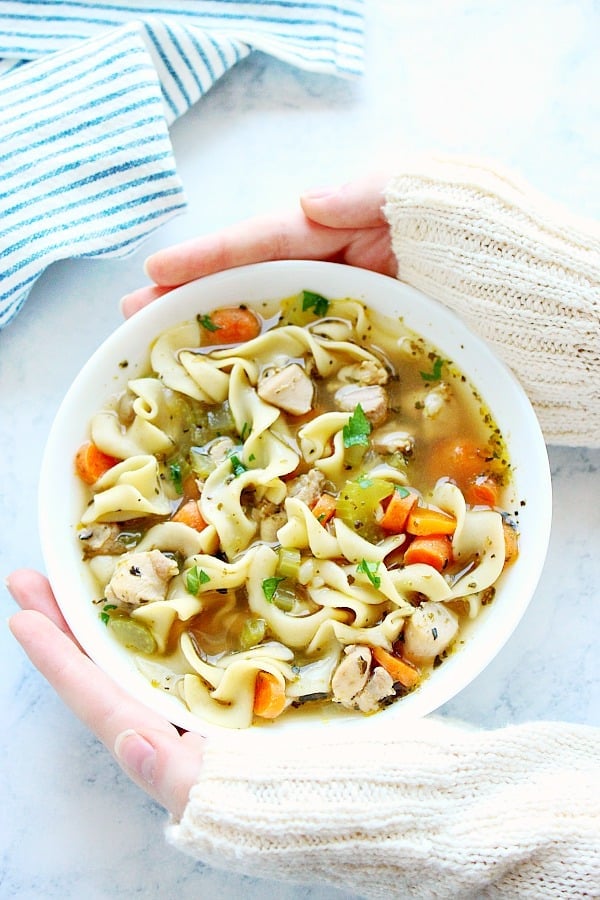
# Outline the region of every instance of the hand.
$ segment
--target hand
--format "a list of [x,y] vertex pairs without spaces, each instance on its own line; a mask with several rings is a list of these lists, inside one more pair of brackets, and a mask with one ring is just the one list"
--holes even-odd
[[354,182],[334,191],[312,191],[300,198],[301,209],[287,214],[257,217],[232,226],[215,234],[196,238],[156,253],[146,260],[146,272],[156,285],[137,290],[121,300],[123,314],[128,317],[169,290],[194,279],[228,268],[267,260],[286,259],[312,259],[342,262],[394,276],[398,270],[392,249],[388,224],[382,211],[383,190],[388,178],[381,176],[374,176],[368,179]]
[[22,610],[11,617],[9,623],[11,630],[34,664],[75,714],[99,739],[115,757],[127,775],[178,819],[184,811],[190,789],[197,779],[201,766],[204,738],[190,732],[179,734],[175,727],[124,692],[86,656],[76,642],[59,610],[48,582],[42,575],[30,570],[18,570],[8,578],[8,588]]

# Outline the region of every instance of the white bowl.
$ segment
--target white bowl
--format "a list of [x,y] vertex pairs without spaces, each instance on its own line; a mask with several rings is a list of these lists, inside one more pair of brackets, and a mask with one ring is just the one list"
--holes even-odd
[[[519,511],[520,551],[518,558],[501,577],[494,601],[461,633],[464,643],[413,692],[376,715],[394,720],[424,715],[436,710],[470,683],[502,648],[524,614],[538,582],[546,555],[551,523],[551,486],[546,448],[533,409],[517,381],[483,341],[472,334],[454,314],[430,298],[392,278],[344,265],[306,261],[283,261],[240,267],[201,279],[172,291],[125,322],[101,345],[75,379],[58,412],[47,442],[41,473],[39,511],[42,546],[48,575],[61,609],[76,638],[92,659],[129,693],[182,728],[207,734],[223,730],[192,715],[178,699],[153,687],[139,671],[131,654],[114,641],[98,616],[98,608],[91,603],[95,588],[82,560],[76,530],[85,501],[83,490],[73,471],[74,450],[86,439],[89,418],[132,378],[144,372],[150,343],[162,330],[220,306],[282,299],[306,289],[330,297],[352,296],[385,315],[401,316],[406,324],[453,361],[475,385],[503,433],[514,469],[513,494],[506,508]],[[317,710],[283,718],[275,727],[295,732],[314,727],[326,717],[329,728],[368,729],[372,720],[355,713],[326,714]]]

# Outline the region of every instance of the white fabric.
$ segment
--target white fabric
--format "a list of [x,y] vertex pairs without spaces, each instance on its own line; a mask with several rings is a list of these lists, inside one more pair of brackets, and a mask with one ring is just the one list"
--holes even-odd
[[362,73],[364,28],[361,0],[346,0],[333,4],[319,0],[242,2],[235,0],[185,0],[181,2],[54,2],[3,2],[0,29],[0,122],[2,137],[0,152],[0,328],[15,316],[41,272],[53,261],[74,256],[122,256],[132,252],[149,233],[185,208],[183,188],[177,173],[167,129],[229,69],[253,50],[265,51],[291,64],[316,71],[350,77]]
[[449,306],[482,337],[516,374],[535,408],[548,443],[600,446],[600,229],[599,224],[574,217],[509,174],[479,161],[423,157],[405,161],[387,188],[385,211],[391,226],[393,248],[398,261],[400,278]]
[[471,731],[439,720],[424,720],[391,730],[374,720],[362,739],[332,738],[325,728],[310,741],[281,741],[274,728],[250,735],[237,733],[208,741],[199,782],[192,790],[182,821],[168,825],[167,838],[171,843],[214,867],[275,879],[328,884],[370,898],[511,898],[597,897],[600,884],[600,746],[598,730],[584,726],[548,723],[514,726],[490,732]]

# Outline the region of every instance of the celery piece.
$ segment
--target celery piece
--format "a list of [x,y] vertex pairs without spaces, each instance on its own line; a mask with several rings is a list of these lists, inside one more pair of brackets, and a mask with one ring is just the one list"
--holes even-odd
[[279,558],[277,569],[277,574],[282,577],[297,580],[301,563],[301,552],[296,548],[291,548],[281,547],[278,552]]
[[111,617],[108,623],[109,628],[118,642],[128,649],[148,654],[153,653],[156,649],[156,642],[149,628],[143,624],[126,617],[120,616],[118,617]]
[[266,621],[261,618],[250,617],[245,621],[240,633],[239,644],[241,650],[247,650],[259,644],[264,639],[266,632]]
[[235,424],[228,401],[226,400],[221,405],[210,408],[207,413],[208,425],[212,432],[217,436],[236,434]]
[[296,594],[292,587],[283,587],[279,584],[272,597],[272,602],[276,607],[285,612],[291,612],[295,605],[296,601]]
[[191,447],[190,452],[190,462],[193,473],[199,478],[206,479],[208,476],[216,467],[214,460],[205,452],[201,448],[195,447]]
[[375,513],[378,506],[381,501],[392,494],[394,490],[394,484],[383,479],[375,478],[362,478],[346,482],[339,493],[336,506],[336,515],[347,525],[352,528],[360,529],[361,535],[371,540],[379,535],[379,528],[375,520]]

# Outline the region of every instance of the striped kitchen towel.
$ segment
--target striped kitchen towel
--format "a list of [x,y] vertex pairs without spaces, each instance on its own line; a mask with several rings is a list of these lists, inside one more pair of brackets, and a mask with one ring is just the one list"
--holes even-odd
[[339,2],[268,0],[249,2],[210,0],[81,2],[30,0],[23,2],[0,2],[0,329],[17,314],[36,279],[52,261],[77,256],[123,256],[134,251],[149,233],[185,208],[184,190],[176,171],[168,128],[226,71],[255,49],[316,72],[351,77],[362,73],[364,25],[362,0]]

